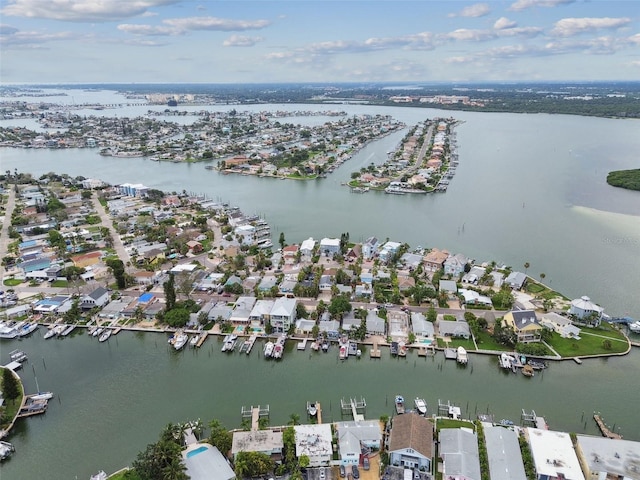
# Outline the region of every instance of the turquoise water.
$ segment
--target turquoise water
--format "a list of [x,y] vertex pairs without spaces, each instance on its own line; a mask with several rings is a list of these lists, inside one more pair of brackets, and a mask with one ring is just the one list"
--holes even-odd
[[186,454],[187,459],[188,458],[190,458],[200,453],[207,451],[209,447],[205,446],[202,446],[198,448],[190,451]]

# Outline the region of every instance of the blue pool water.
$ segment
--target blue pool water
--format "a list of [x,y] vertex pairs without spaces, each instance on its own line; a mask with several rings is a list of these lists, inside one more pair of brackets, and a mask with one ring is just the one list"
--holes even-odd
[[198,448],[190,451],[186,454],[186,457],[189,458],[194,456],[200,453],[204,452],[208,450],[208,447],[206,446],[202,446]]
[[432,342],[432,340],[428,339],[424,339],[423,338],[422,343],[426,345],[430,345]]

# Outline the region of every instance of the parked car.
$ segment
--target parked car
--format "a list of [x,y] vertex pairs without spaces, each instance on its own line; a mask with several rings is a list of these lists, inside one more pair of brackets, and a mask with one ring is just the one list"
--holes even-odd
[[343,478],[344,478],[346,474],[346,470],[344,465],[340,465],[339,467],[340,473],[340,477]]
[[325,480],[325,469],[324,467],[320,467],[319,472],[319,476],[320,480]]
[[370,467],[370,462],[368,457],[366,456],[364,457],[363,458],[363,469],[366,471],[368,471]]
[[352,475],[355,480],[359,479],[359,472],[358,467],[354,465],[352,468]]

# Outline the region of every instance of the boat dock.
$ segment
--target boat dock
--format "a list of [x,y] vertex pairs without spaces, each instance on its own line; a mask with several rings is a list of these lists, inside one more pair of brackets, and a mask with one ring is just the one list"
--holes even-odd
[[122,329],[122,327],[115,327],[117,328],[113,329],[112,334],[113,335],[117,335]]
[[456,360],[457,356],[457,350],[453,348],[446,348],[445,347],[444,352],[445,359],[452,360]]
[[259,431],[259,419],[262,417],[269,417],[269,404],[262,408],[259,404],[257,407],[252,406],[248,408],[243,406],[241,409],[241,415],[243,419],[247,418],[251,418],[251,431]]
[[249,342],[247,347],[246,352],[247,356],[251,351],[254,345],[257,340],[257,336],[256,334],[252,334],[248,341]]
[[208,335],[208,332],[204,331],[200,333],[202,334],[201,335],[196,345],[197,348],[201,347]]
[[302,351],[304,351],[306,348],[307,340],[309,339],[305,338],[304,339],[297,343],[297,350]]
[[61,332],[59,335],[59,336],[64,337],[68,336],[76,327],[76,326],[74,323],[73,325],[69,325],[63,330]]
[[364,421],[364,411],[366,408],[366,402],[364,398],[362,398],[359,400],[351,398],[347,401],[341,398],[341,408],[342,414],[351,414],[354,421]]
[[26,401],[20,409],[17,418],[22,418],[44,413],[47,409],[48,404],[48,400],[31,400],[29,396],[25,396]]
[[376,341],[375,340],[372,348],[370,351],[370,358],[379,358],[381,357],[381,353],[379,348],[378,347],[378,342]]
[[623,439],[622,435],[616,433],[610,430],[606,425],[599,414],[594,414],[593,417],[595,421],[603,436],[609,439]]

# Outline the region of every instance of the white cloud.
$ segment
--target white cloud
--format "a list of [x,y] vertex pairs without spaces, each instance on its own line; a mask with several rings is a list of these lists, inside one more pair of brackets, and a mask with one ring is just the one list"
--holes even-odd
[[543,32],[543,29],[539,27],[516,27],[512,28],[507,28],[500,30],[496,32],[499,37],[510,37],[514,36],[533,37],[539,35]]
[[631,18],[615,18],[603,17],[601,18],[565,18],[560,20],[555,23],[551,33],[553,35],[564,37],[572,36],[577,34],[604,29],[616,29],[627,25],[631,22]]
[[72,39],[78,36],[70,32],[60,32],[52,34],[33,31],[19,31],[17,28],[12,31],[2,31],[0,38],[0,44],[4,47],[18,46],[34,48],[43,48],[43,45],[52,41],[60,41]]
[[121,24],[117,26],[118,30],[128,33],[136,35],[155,36],[178,35],[184,33],[177,29],[172,27],[162,26],[143,25],[133,24]]
[[225,31],[238,31],[262,29],[272,24],[267,20],[236,20],[213,17],[189,17],[185,18],[166,19],[162,22],[166,24],[182,30],[202,30]]
[[459,41],[484,41],[496,38],[496,33],[492,31],[488,30],[459,29],[458,29],[443,35],[441,38],[449,39]]
[[472,18],[484,16],[490,14],[491,10],[488,4],[484,3],[478,3],[463,8],[460,12],[447,15],[450,17],[472,17]]
[[627,63],[628,66],[640,68],[640,60],[634,60]]
[[250,37],[239,35],[233,35],[223,42],[223,46],[228,47],[248,47],[253,46],[258,43],[264,40],[262,37]]
[[510,6],[509,10],[515,11],[519,11],[535,7],[554,7],[566,4],[572,3],[576,0],[518,0]]
[[513,28],[517,26],[517,22],[510,20],[505,17],[500,17],[494,24],[493,28],[497,30],[500,30],[510,28],[508,29]]
[[1,11],[3,15],[33,18],[41,18],[64,21],[81,22],[88,21],[95,22],[112,21],[146,14],[150,8],[168,5],[179,2],[176,0],[11,0],[9,4]]

